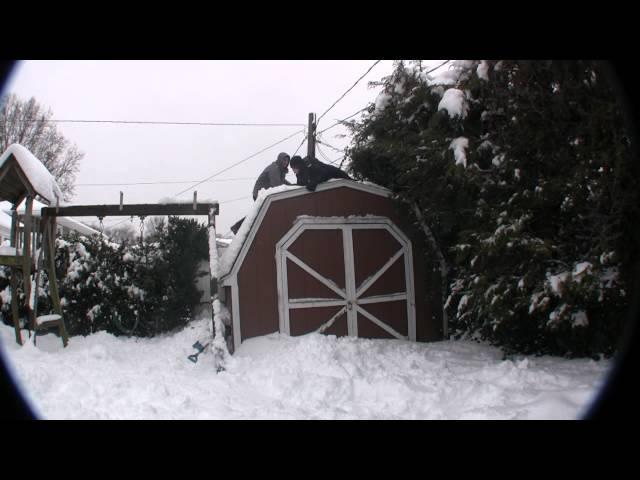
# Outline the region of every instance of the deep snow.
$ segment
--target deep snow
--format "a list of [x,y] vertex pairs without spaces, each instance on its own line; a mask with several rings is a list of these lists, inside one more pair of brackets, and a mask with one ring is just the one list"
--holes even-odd
[[67,349],[53,333],[39,338],[36,347],[31,342],[21,347],[15,343],[13,328],[0,323],[0,350],[41,417],[51,419],[574,419],[583,415],[605,379],[611,360],[565,359],[550,357],[533,357],[504,360],[499,349],[469,341],[446,341],[430,343],[415,343],[397,340],[371,340],[313,334],[297,337],[275,334],[247,340],[227,362],[226,370],[216,375],[213,354],[203,353],[196,364],[189,362],[186,357],[195,352],[191,345],[211,332],[211,320],[197,320],[181,332],[152,339],[117,338],[102,331],[87,337],[72,337]]

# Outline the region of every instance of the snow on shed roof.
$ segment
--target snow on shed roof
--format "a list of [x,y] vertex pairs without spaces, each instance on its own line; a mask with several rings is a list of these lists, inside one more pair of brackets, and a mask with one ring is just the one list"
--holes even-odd
[[57,183],[54,178],[41,161],[34,156],[30,151],[20,144],[14,143],[7,148],[0,158],[0,168],[12,156],[15,158],[29,181],[38,194],[52,204],[56,204],[59,200],[59,205],[63,205],[63,195]]
[[225,250],[224,254],[220,257],[219,272],[220,277],[225,276],[231,269],[247,237],[265,199],[274,194],[294,189],[298,190],[304,187],[283,185],[273,188],[260,190],[256,199],[253,205],[247,214],[241,226],[233,240]]

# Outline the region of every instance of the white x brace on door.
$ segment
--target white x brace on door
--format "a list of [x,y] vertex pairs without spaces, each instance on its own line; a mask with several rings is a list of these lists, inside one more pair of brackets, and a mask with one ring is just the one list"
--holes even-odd
[[[382,329],[394,338],[416,340],[415,296],[414,291],[412,253],[411,243],[406,237],[387,217],[351,217],[345,218],[301,217],[276,245],[276,254],[280,332],[290,334],[291,330],[291,311],[298,309],[310,309],[326,307],[342,307],[314,331],[322,332],[329,328],[340,317],[346,312],[347,320],[347,331],[349,336],[358,336],[358,314]],[[335,230],[341,232],[344,258],[344,289],[323,275],[292,253],[289,249],[303,233],[309,230]],[[372,275],[357,285],[354,272],[354,249],[353,230],[386,230],[401,246],[389,260]],[[334,298],[290,298],[287,270],[287,262],[291,262],[333,292]],[[406,301],[406,318],[408,335],[401,334],[387,323],[366,310],[362,305],[390,302],[397,302],[402,300]],[[386,272],[397,262],[404,262],[404,290],[366,297],[367,290]]]

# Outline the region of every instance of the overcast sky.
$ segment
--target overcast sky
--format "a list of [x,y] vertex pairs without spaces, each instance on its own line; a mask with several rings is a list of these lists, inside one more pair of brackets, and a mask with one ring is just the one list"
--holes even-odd
[[[51,108],[55,120],[108,120],[229,123],[298,123],[302,126],[272,127],[111,124],[97,123],[59,123],[59,130],[85,153],[76,181],[75,195],[70,204],[102,204],[119,202],[119,192],[123,190],[125,203],[155,203],[189,188],[193,183],[142,185],[84,186],[97,183],[177,182],[200,181],[303,128],[311,111],[321,116],[376,60],[338,61],[24,61],[17,64],[4,90],[27,100],[32,96],[45,107]],[[199,199],[219,200],[218,233],[226,234],[233,223],[242,218],[253,202],[251,194],[256,177],[282,150],[292,155],[303,139],[300,133],[290,139],[196,187]],[[319,131],[363,108],[377,96],[381,88],[368,89],[367,82],[380,79],[392,72],[393,61],[383,60],[319,122]],[[335,137],[348,132],[341,126],[324,133],[324,140],[341,150],[349,143],[349,139]],[[341,154],[321,146],[329,160],[339,158]],[[123,217],[105,218],[105,226],[122,221]],[[179,195],[178,200],[192,199],[193,189]],[[96,219],[85,217],[78,219],[92,224]],[[296,181],[290,170],[287,179]],[[306,154],[306,142],[299,152]],[[427,61],[437,66],[440,60]],[[317,151],[317,159],[325,160]]]

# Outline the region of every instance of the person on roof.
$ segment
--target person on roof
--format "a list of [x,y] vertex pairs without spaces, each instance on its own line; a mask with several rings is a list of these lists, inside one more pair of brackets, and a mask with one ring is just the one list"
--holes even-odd
[[310,191],[315,191],[317,185],[330,179],[339,178],[352,180],[350,176],[342,170],[332,165],[321,162],[315,158],[305,157],[304,159],[299,156],[294,156],[291,160],[291,167],[297,178],[297,185],[305,186]]
[[[257,200],[258,192],[263,189],[267,189],[283,185],[294,185],[285,179],[288,169],[290,157],[287,153],[282,152],[278,154],[277,159],[266,167],[259,176],[256,181],[253,188],[253,200]],[[231,231],[236,235],[246,217],[244,217],[231,226]]]
[[266,189],[276,187],[284,184],[287,185],[293,185],[285,179],[288,169],[290,157],[286,152],[280,152],[275,161],[266,167],[259,176],[255,183],[253,190],[253,199],[256,200],[258,193],[261,189]]

